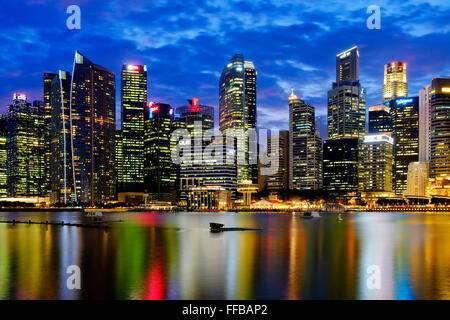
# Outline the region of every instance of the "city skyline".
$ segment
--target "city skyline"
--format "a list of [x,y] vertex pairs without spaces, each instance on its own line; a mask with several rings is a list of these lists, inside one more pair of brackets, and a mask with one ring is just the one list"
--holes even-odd
[[[268,3],[264,6],[259,4],[242,6],[239,16],[235,5],[216,4],[193,10],[188,17],[175,11],[176,5],[169,6],[162,3],[148,8],[136,0],[135,8],[127,11],[117,2],[95,4],[79,3],[82,14],[81,30],[68,30],[65,25],[67,3],[59,2],[51,8],[45,1],[32,1],[25,4],[4,4],[1,36],[5,53],[2,57],[2,71],[0,78],[0,111],[5,112],[13,92],[26,92],[30,100],[42,100],[42,73],[70,69],[73,52],[79,50],[118,75],[124,63],[146,64],[149,68],[149,99],[168,103],[175,107],[182,105],[187,97],[197,96],[207,105],[213,106],[218,114],[218,96],[217,83],[224,63],[236,53],[241,53],[253,61],[258,72],[258,121],[260,127],[288,129],[288,108],[286,101],[292,86],[300,98],[317,107],[316,113],[321,119],[321,133],[326,126],[326,93],[335,74],[333,56],[357,44],[360,54],[360,82],[367,90],[367,106],[379,104],[382,100],[383,66],[392,61],[403,61],[408,64],[409,96],[416,96],[433,78],[450,74],[450,66],[444,62],[449,43],[439,40],[449,32],[448,22],[443,19],[450,10],[450,4],[430,4],[420,1],[410,4],[380,6],[382,11],[382,30],[369,30],[366,26],[366,5],[361,2],[352,3],[355,9],[349,11],[345,2],[338,2],[333,10],[319,4],[313,8],[305,3],[279,5]],[[138,18],[148,14],[158,17],[153,22],[171,18],[179,22],[170,24],[169,32],[156,36],[157,30],[164,28],[164,24],[151,23]],[[9,25],[8,12],[20,12],[24,19]],[[37,7],[54,21],[52,25],[40,21]],[[202,17],[210,23],[203,27],[191,26],[191,21]],[[259,23],[251,23],[250,10],[256,10],[263,19]],[[403,12],[408,12],[411,22],[405,23]],[[236,21],[223,18],[225,10],[230,18],[236,17]],[[116,113],[119,113],[120,99],[116,103]],[[104,30],[102,35],[95,31],[95,27]],[[245,38],[255,39],[250,42],[238,41]],[[351,33],[352,37],[342,37],[346,33]],[[426,20],[433,13],[433,21]],[[118,20],[108,26],[112,19]],[[27,59],[31,53],[35,58]]]

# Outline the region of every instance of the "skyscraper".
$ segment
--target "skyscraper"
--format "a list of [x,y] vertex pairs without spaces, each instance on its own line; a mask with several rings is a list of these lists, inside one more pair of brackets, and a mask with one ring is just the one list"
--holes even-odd
[[328,140],[323,142],[323,188],[333,196],[345,200],[357,197],[358,195],[358,172],[360,141],[355,138],[341,138],[343,139]]
[[426,191],[428,183],[429,173],[429,163],[423,162],[411,162],[408,167],[407,186],[405,193],[405,195],[412,196],[426,196]]
[[445,179],[449,180],[450,176],[450,78],[436,78],[432,80],[430,96],[430,177],[433,179]]
[[290,163],[289,170],[289,189],[319,189],[322,185],[322,143],[316,132],[315,125],[315,108],[300,99],[292,92],[289,98],[289,112],[290,132],[289,159]]
[[394,178],[393,183],[393,189],[397,195],[402,195],[407,187],[407,183],[408,167],[411,162],[418,162],[419,144],[419,97],[413,97],[411,98],[400,98],[392,100],[388,103],[393,115],[394,160],[394,167],[393,174]]
[[390,134],[382,133],[377,133],[373,134],[367,134],[364,138],[364,190],[366,192],[392,192],[392,180],[393,158],[393,148],[394,142]]
[[56,76],[52,78],[50,91],[51,121],[50,137],[51,143],[51,157],[50,161],[51,181],[50,179],[51,192],[50,201],[54,204],[69,204],[75,202],[73,161],[72,154],[73,148],[72,144],[70,103],[71,85],[71,76],[69,72],[60,70]]
[[[62,108],[58,107],[54,118],[62,117],[60,128],[70,137],[70,145],[64,138],[62,144],[51,151],[64,155],[62,168],[69,164],[73,182],[69,180],[68,170],[62,170],[64,174],[63,183],[66,187],[73,183],[72,195],[65,192],[65,201],[71,200],[77,203],[87,204],[106,203],[115,199],[116,184],[115,161],[115,74],[107,69],[93,63],[76,50],[74,60],[72,77],[70,79],[70,88],[68,100],[63,94],[60,99],[68,101],[68,111],[66,102]],[[64,110],[64,114],[60,115],[59,110]],[[51,155],[57,160],[58,155]],[[67,153],[71,153],[68,160]],[[61,77],[67,77],[68,73]]]
[[242,151],[245,155],[244,164],[240,164],[237,169],[238,181],[245,180],[251,180],[257,184],[258,169],[257,162],[253,164],[249,164],[249,158],[253,156],[248,141],[243,133],[248,129],[256,129],[257,125],[256,98],[256,93],[257,73],[254,67],[253,62],[244,60],[243,54],[236,54],[228,63],[223,70],[220,78],[219,87],[219,128],[222,134],[226,135],[229,131],[234,129],[243,130],[241,133],[237,133],[237,143],[238,151]]
[[366,101],[364,88],[360,87],[359,82],[355,82],[352,84],[337,86],[334,84],[333,89],[328,92],[328,139],[352,138],[356,138],[362,141],[365,133],[365,115]]
[[161,103],[151,104],[146,108],[145,115],[145,127],[144,150],[144,173],[145,189],[150,201],[156,201],[175,202],[177,199],[177,186],[178,166],[172,161],[171,154],[171,149],[176,146],[171,140],[171,133],[180,126],[184,126],[182,122],[177,122],[174,116],[174,111],[170,105]]
[[[121,186],[120,185],[123,180],[123,146],[122,129],[117,129],[115,134],[115,138],[116,166],[116,178],[117,190],[120,190]],[[122,193],[118,192],[118,201],[121,202],[126,202],[126,200],[127,199],[122,199]],[[124,193],[123,196],[127,196]]]
[[430,143],[431,145],[430,126],[431,126],[430,119],[430,97],[431,85],[427,85],[424,89],[420,90],[419,101],[419,162],[429,162],[431,155],[431,150]]
[[[278,141],[278,146],[277,155],[275,158],[274,163],[271,163],[271,166],[277,166],[278,170],[275,174],[266,176],[266,180],[267,190],[270,192],[274,192],[285,189],[289,189],[289,151],[290,146],[289,139],[289,130],[283,130],[279,131],[278,135],[272,135],[268,136],[268,149],[267,147],[269,153],[272,151],[272,145],[274,140],[277,139]],[[270,154],[269,154],[269,156],[274,156]]]
[[391,111],[387,104],[383,104],[369,107],[368,117],[369,117],[368,125],[369,125],[368,133],[392,133],[393,127],[393,121]]
[[32,104],[27,102],[27,98],[25,94],[14,93],[13,102],[8,108],[7,123],[7,173],[8,195],[12,197],[42,197],[46,195],[45,174],[45,146],[44,139],[45,131],[43,103],[36,102]]
[[351,82],[357,82],[359,79],[359,53],[356,46],[355,46],[341,53],[336,56],[336,83],[339,87],[342,81],[344,83]]
[[[180,182],[181,192],[180,196],[181,200],[185,200],[188,190],[193,186],[208,186],[220,184],[224,188],[229,165],[222,167],[214,161],[210,161],[202,156],[204,152],[211,142],[211,139],[203,139],[206,133],[214,128],[214,107],[199,104],[200,99],[196,98],[188,99],[189,105],[181,106],[176,109],[176,114],[179,118],[179,121],[185,124],[186,128],[191,134],[191,138],[190,151],[192,156],[189,162],[180,163]],[[236,187],[235,184],[231,186],[227,183],[227,188],[234,192]],[[234,175],[234,181],[237,179]]]
[[402,62],[395,61],[390,63],[389,63],[384,66],[384,72],[383,95],[383,103],[391,100],[408,96],[408,86],[406,74],[406,63]]
[[[359,54],[357,48],[354,47],[341,53],[336,56],[336,82],[332,84],[332,89],[328,91],[328,111],[327,115],[328,125],[328,140],[326,144],[324,141],[324,189],[329,190],[336,195],[340,193],[344,198],[355,197],[359,197],[358,191],[362,191],[363,183],[363,138],[365,133],[366,109],[366,94],[365,89],[361,87],[359,80]],[[341,176],[340,169],[345,170],[348,174],[356,176],[345,178]],[[358,145],[356,154],[354,151],[354,139],[356,139]],[[334,154],[329,150],[342,150]],[[345,161],[345,168],[341,167]],[[335,139],[338,142],[330,142]],[[332,179],[336,173],[336,179]],[[339,156],[345,157],[340,160]],[[353,186],[355,190],[350,190]],[[354,184],[356,180],[356,187]]]
[[43,77],[44,79],[43,91],[44,103],[44,120],[46,129],[45,132],[45,173],[47,189],[49,196],[51,192],[51,114],[52,110],[51,103],[51,86],[52,80],[58,75],[53,73],[44,73]]
[[119,183],[119,193],[125,192],[141,192],[143,200],[144,184],[144,113],[147,101],[147,66],[124,64],[122,70],[121,78],[122,124],[123,171]]
[[7,118],[5,114],[1,114],[0,117],[0,198],[4,198],[8,196],[7,177]]

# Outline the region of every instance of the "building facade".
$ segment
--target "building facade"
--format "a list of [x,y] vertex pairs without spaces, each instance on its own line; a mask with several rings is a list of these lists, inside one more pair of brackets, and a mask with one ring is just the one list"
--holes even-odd
[[389,63],[384,66],[384,70],[383,95],[383,103],[394,99],[406,97],[408,96],[408,86],[406,74],[407,65],[403,62],[394,61]]
[[377,133],[375,134],[369,134],[365,135],[364,140],[364,192],[392,192],[393,150],[394,141],[390,134]]
[[7,173],[7,114],[1,114],[0,117],[0,198],[4,198],[8,196]]
[[118,193],[127,192],[141,192],[143,197],[144,187],[144,114],[147,103],[147,65],[136,65],[124,64],[122,68],[121,77],[121,115],[122,123],[121,127],[122,131],[122,160],[123,170],[118,182],[119,188]]
[[13,197],[41,197],[45,196],[47,192],[45,170],[45,135],[44,110],[43,103],[37,102],[32,104],[28,102],[25,94],[14,93],[13,102],[8,108],[7,123],[7,174],[8,196]]
[[429,162],[431,155],[431,140],[430,129],[431,125],[430,120],[430,99],[431,85],[427,85],[424,89],[420,90],[419,101],[419,162]]
[[[237,144],[238,152],[244,152],[244,162],[237,165],[238,180],[251,180],[257,184],[258,172],[258,166],[257,161],[249,164],[250,158],[257,156],[250,153],[256,152],[250,148],[245,133],[248,129],[256,129],[257,125],[257,113],[256,109],[257,97],[257,73],[252,62],[244,59],[244,55],[236,54],[229,61],[222,72],[219,83],[219,128],[222,135],[235,135],[237,138]],[[232,130],[237,130],[232,134]]]
[[289,98],[289,113],[290,131],[289,160],[290,164],[289,169],[289,189],[320,189],[322,186],[322,143],[315,127],[315,108],[300,99],[293,92]]
[[281,130],[277,135],[268,135],[268,144],[267,149],[269,153],[272,151],[273,145],[275,140],[278,141],[278,147],[276,156],[269,154],[269,157],[276,159],[270,165],[278,167],[278,171],[275,174],[266,176],[266,189],[270,192],[276,192],[281,190],[285,190],[289,188],[289,146],[290,148],[289,139],[289,131],[285,130]]
[[328,140],[323,142],[323,188],[331,195],[341,200],[348,200],[358,197],[358,189],[359,173],[358,168],[360,143],[358,139],[354,138],[344,139]]
[[146,108],[145,117],[144,157],[144,175],[145,191],[148,196],[149,201],[177,202],[177,180],[179,172],[179,168],[172,160],[171,151],[175,144],[171,140],[171,135],[173,131],[179,127],[185,126],[182,122],[177,122],[174,115],[174,111],[169,104],[158,103],[150,105]]
[[393,127],[393,122],[391,110],[388,105],[384,104],[369,107],[368,116],[369,120],[368,121],[369,128],[368,129],[368,133],[372,134],[379,133],[392,133]]
[[[332,191],[336,196],[338,192],[342,192],[342,197],[346,199],[350,197],[359,198],[361,192],[363,188],[363,155],[364,151],[363,142],[363,138],[365,133],[366,119],[366,94],[365,89],[361,87],[359,80],[359,54],[357,48],[354,47],[341,53],[336,56],[336,82],[333,83],[332,89],[328,91],[328,110],[327,114],[328,130],[328,138],[323,154],[324,164],[323,170],[324,174],[323,183],[324,189]],[[343,178],[336,168],[340,168],[344,162],[345,171],[352,176],[347,179]],[[331,149],[342,150],[336,154],[329,153]],[[349,190],[350,186],[354,186],[355,179],[354,174],[356,174],[356,187],[351,191]],[[354,151],[354,141],[358,141],[357,142],[356,153]],[[333,181],[333,174],[337,174],[336,179]],[[340,159],[338,155],[345,157]],[[347,157],[355,156],[351,159]],[[355,166],[351,169],[349,166]],[[327,173],[326,170],[332,170]]]
[[[68,164],[71,168],[67,170],[63,169],[64,200],[84,205],[92,205],[110,202],[116,199],[115,146],[115,74],[107,69],[92,62],[76,50],[74,59],[73,70],[70,80],[70,87],[68,101],[65,95],[59,99],[67,102],[58,107],[54,119],[61,118],[59,127],[70,139],[69,144],[63,137],[63,144],[59,143],[59,148],[52,149],[52,157],[61,159],[61,154],[64,162],[58,166],[64,168]],[[66,187],[72,185],[71,195]],[[54,134],[59,134],[57,129]]]
[[405,193],[405,195],[410,196],[420,196],[425,197],[428,184],[429,172],[429,163],[423,162],[411,162],[408,167],[407,186]]
[[430,177],[433,179],[450,179],[450,78],[436,78],[432,80],[430,96]]
[[419,153],[419,97],[413,97],[411,98],[400,98],[392,100],[388,103],[393,115],[394,160],[393,181],[394,192],[398,195],[402,195],[407,187],[407,183],[408,167],[411,162],[417,162]]
[[[186,195],[189,189],[193,186],[202,186],[217,185],[219,179],[217,173],[222,172],[219,167],[214,168],[215,163],[204,158],[203,153],[208,146],[212,139],[214,126],[214,108],[209,106],[199,104],[200,99],[196,98],[188,99],[188,105],[183,106],[176,108],[176,115],[180,122],[184,123],[191,136],[189,143],[191,159],[180,164],[180,188],[181,192],[180,197],[181,200],[186,200]],[[209,134],[209,138],[205,137]]]
[[70,99],[71,89],[71,75],[69,72],[60,70],[56,76],[52,78],[50,93],[51,119],[50,138],[51,142],[50,147],[51,154],[50,163],[50,170],[51,174],[50,185],[51,192],[50,197],[50,202],[54,204],[62,204],[67,205],[75,202],[73,161],[72,153],[73,149],[71,130]]
[[43,99],[44,107],[44,119],[46,128],[45,133],[45,172],[47,189],[48,189],[47,193],[51,196],[51,125],[52,127],[51,119],[52,115],[51,114],[52,110],[51,103],[51,86],[53,79],[58,75],[54,73],[44,73],[43,78],[43,93],[44,101]]

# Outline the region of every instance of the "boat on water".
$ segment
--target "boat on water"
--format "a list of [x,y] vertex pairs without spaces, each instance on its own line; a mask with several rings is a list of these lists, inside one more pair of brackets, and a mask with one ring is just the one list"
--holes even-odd
[[214,233],[216,233],[226,231],[246,231],[257,230],[261,230],[263,229],[253,228],[238,228],[234,227],[230,228],[226,228],[225,229],[224,224],[216,223],[210,223],[210,231]]
[[307,219],[317,218],[321,218],[321,216],[318,211],[305,211],[303,215],[300,216],[300,218]]
[[85,214],[85,217],[93,217],[98,218],[103,217],[103,213],[100,211],[90,211]]

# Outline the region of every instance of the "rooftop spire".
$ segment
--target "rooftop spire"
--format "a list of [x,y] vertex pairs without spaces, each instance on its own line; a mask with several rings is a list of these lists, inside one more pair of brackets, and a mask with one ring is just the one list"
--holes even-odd
[[291,88],[291,95],[289,96],[289,100],[291,100],[298,99],[298,98],[294,93],[294,88]]

